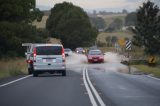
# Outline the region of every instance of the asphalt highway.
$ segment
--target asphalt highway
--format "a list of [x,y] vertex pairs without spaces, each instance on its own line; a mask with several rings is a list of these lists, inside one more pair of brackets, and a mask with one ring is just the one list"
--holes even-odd
[[120,56],[114,53],[106,53],[105,58],[105,63],[97,64],[89,64],[87,63],[85,55],[78,54],[74,54],[71,56],[67,57],[66,63],[67,67],[67,76],[63,77],[57,74],[52,75],[50,74],[43,74],[38,77],[26,76],[21,76],[4,79],[0,81],[0,106],[160,106],[160,80],[150,77],[147,75],[133,75],[123,72],[123,73],[119,71],[126,70],[126,66],[120,64]]
[[91,106],[90,100],[89,99],[85,88],[83,84],[82,75],[78,73],[76,73],[70,70],[67,70],[67,76],[65,77],[63,77],[59,75],[48,75],[50,74],[41,75],[38,77],[37,78],[33,77],[32,76],[22,80],[0,88],[0,106]]
[[[109,70],[103,69],[102,66],[101,67],[91,68],[88,69],[89,71],[90,78],[92,79],[92,83],[96,84],[95,85],[95,87],[101,94],[102,98],[107,105],[110,106],[160,106],[160,80],[149,77],[146,75],[130,75],[122,73],[116,72]],[[99,68],[100,70],[97,69]]]

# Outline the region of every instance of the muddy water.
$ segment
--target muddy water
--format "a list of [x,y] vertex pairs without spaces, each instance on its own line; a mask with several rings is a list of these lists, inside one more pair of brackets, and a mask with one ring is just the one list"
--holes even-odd
[[[105,62],[103,63],[94,63],[92,64],[87,62],[87,58],[86,55],[82,54],[78,54],[74,53],[70,56],[66,57],[66,65],[67,69],[77,70],[81,70],[79,69],[85,67],[86,67],[90,69],[95,69],[99,71],[105,71],[103,72],[112,71],[119,71],[123,72],[128,73],[127,71],[128,71],[126,66],[120,63],[121,61],[121,56],[116,53],[110,52],[106,52],[104,56]],[[80,72],[82,71],[78,71]]]

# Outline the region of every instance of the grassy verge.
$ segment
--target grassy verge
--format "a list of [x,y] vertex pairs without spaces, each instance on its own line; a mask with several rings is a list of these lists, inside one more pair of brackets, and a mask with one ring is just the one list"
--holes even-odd
[[134,65],[132,66],[138,69],[138,70],[146,73],[151,74],[156,77],[160,78],[160,68],[156,67],[152,67],[145,65]]
[[100,51],[101,49],[103,53],[108,52],[114,52],[115,50],[115,48],[113,47],[99,47]]
[[0,78],[4,78],[12,76],[20,75],[27,74],[27,68],[26,64],[25,59],[21,59],[17,58],[16,59],[6,60],[0,60]]

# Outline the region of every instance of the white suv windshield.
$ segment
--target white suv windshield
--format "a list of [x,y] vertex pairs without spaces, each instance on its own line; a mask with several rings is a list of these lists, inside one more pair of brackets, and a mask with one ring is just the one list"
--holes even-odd
[[37,55],[61,55],[62,53],[62,47],[60,46],[38,46],[40,47],[36,47],[36,51]]

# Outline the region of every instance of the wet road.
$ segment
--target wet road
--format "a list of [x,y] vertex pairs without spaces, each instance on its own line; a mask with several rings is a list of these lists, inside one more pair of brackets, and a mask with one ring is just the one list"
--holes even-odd
[[[93,106],[100,106],[104,105],[109,106],[160,106],[160,80],[154,79],[149,77],[145,75],[131,75],[124,73],[119,72],[126,72],[127,67],[121,64],[120,63],[120,56],[114,53],[107,52],[105,56],[105,63],[99,64],[87,64],[87,61],[85,55],[78,54],[74,54],[71,56],[67,57],[66,63],[67,67],[67,76],[63,77],[58,75],[52,75],[48,74],[40,75],[41,76],[36,78],[29,76],[26,78],[15,81],[20,78],[9,78],[5,80],[0,80],[0,106]],[[14,83],[9,83],[12,81]],[[93,85],[93,88],[90,86]],[[89,83],[91,80],[91,84]]]
[[102,95],[103,99],[108,106],[160,106],[160,80],[156,80],[146,76],[147,75],[130,75],[122,73],[116,72],[114,72],[110,70],[102,70],[104,69],[98,70],[94,68],[89,68],[90,79],[91,78],[92,78],[92,82],[94,83],[96,88]]

